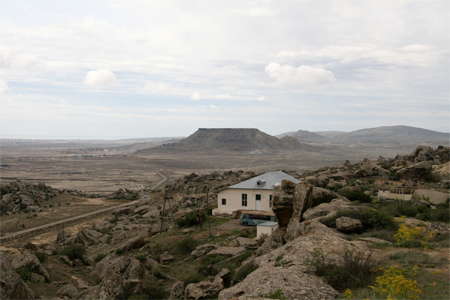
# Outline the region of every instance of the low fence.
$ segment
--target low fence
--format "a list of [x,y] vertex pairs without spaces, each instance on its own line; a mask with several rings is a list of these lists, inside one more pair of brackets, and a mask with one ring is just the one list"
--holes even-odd
[[412,194],[403,194],[395,193],[388,191],[384,191],[380,190],[379,192],[378,190],[378,199],[384,199],[397,200],[410,201],[412,198]]

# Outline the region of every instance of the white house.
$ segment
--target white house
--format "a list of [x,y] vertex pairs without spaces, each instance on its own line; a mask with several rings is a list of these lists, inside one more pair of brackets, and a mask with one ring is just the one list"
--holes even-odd
[[235,211],[240,210],[251,210],[272,211],[272,203],[274,190],[276,186],[280,184],[282,180],[288,180],[294,183],[299,183],[299,180],[281,171],[274,171],[265,173],[234,185],[230,186],[218,193],[218,207],[212,211],[213,215],[227,214],[231,214]]

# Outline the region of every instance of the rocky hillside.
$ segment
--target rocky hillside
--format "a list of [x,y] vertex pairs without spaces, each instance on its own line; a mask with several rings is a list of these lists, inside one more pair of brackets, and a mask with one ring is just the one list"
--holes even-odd
[[59,191],[42,183],[38,184],[32,184],[18,181],[0,185],[0,215],[19,212],[26,212],[35,211],[43,206],[50,205],[59,193]]
[[406,146],[414,146],[422,144],[431,145],[449,145],[450,141],[450,133],[439,132],[421,128],[399,125],[401,126],[386,126],[364,129],[348,132],[317,132],[317,133],[300,130],[295,132],[286,133],[280,136],[292,136],[303,142],[334,144],[352,145],[356,144],[371,145],[388,145],[397,146],[401,145]]
[[448,198],[435,202],[425,196],[406,202],[377,199],[378,189],[405,187],[421,190],[425,189],[441,192],[448,190],[448,164],[450,160],[450,147],[436,147],[419,147],[408,155],[370,160],[319,169],[300,175],[303,180],[299,185],[284,180],[274,194],[273,209],[278,219],[278,229],[271,235],[255,239],[256,231],[254,227],[242,226],[232,217],[208,216],[207,204],[201,197],[256,174],[240,171],[217,172],[205,175],[191,174],[176,180],[132,207],[121,208],[111,216],[71,231],[61,231],[54,240],[38,244],[28,244],[23,247],[0,247],[0,270],[3,274],[0,295],[4,299],[184,299],[188,300],[211,299],[297,299],[301,300],[364,299],[448,299],[450,216]]
[[223,151],[240,152],[265,152],[295,150],[313,150],[314,147],[303,144],[291,137],[279,138],[269,135],[257,129],[245,128],[200,128],[190,136],[175,143],[170,143],[157,147],[139,151],[138,153],[155,152],[161,151],[166,152],[183,152],[187,151],[210,152],[219,152]]

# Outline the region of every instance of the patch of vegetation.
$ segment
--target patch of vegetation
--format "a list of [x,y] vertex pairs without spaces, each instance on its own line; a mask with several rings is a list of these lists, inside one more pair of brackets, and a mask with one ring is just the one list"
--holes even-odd
[[21,267],[16,270],[17,274],[18,273],[22,280],[26,281],[30,281],[31,279],[31,274],[38,270],[36,270],[36,266],[32,264],[28,264],[26,265]]
[[176,253],[181,254],[185,254],[183,255],[189,254],[194,250],[197,245],[197,242],[191,237],[187,237],[183,239],[176,242],[174,249]]
[[96,263],[100,261],[105,257],[108,256],[104,253],[103,253],[96,255],[96,256],[94,260]]
[[165,289],[163,285],[154,278],[150,277],[150,278],[144,281],[143,288],[144,293],[147,297],[148,300],[159,299],[168,299],[169,295],[168,291]]
[[395,217],[399,217],[403,216],[407,217],[411,217],[426,221],[443,222],[450,222],[450,211],[448,203],[438,205],[434,208],[422,203],[415,201],[399,201],[394,201],[384,202],[378,206],[379,210],[384,212]]
[[336,219],[342,216],[348,217],[360,220],[363,226],[364,230],[381,229],[395,230],[399,227],[391,215],[385,213],[375,209],[369,208],[363,208],[365,209],[353,210],[342,210],[337,212],[336,216],[320,221],[330,227],[336,227]]
[[432,258],[429,254],[418,251],[410,250],[408,251],[400,251],[390,255],[389,258],[395,261],[404,266],[412,266],[412,265],[430,268],[432,268],[448,264],[448,259],[444,257],[440,258]]
[[396,245],[402,247],[422,247],[426,248],[430,247],[430,241],[434,238],[435,232],[428,230],[424,227],[420,226],[410,226],[405,224],[401,224],[398,230],[394,236]]
[[419,287],[417,281],[413,279],[416,275],[416,268],[410,268],[408,269],[395,266],[391,266],[384,269],[383,274],[377,277],[376,277],[374,285],[370,287],[376,294],[383,297],[387,297],[387,299],[409,299],[414,300],[418,299],[423,292]]
[[207,212],[204,210],[197,210],[190,212],[183,216],[179,218],[175,221],[178,227],[190,227],[203,224],[206,221],[207,217]]
[[288,300],[288,298],[286,297],[281,289],[277,289],[277,290],[271,292],[261,296],[271,299]]
[[369,203],[372,201],[372,197],[369,195],[367,195],[363,189],[351,189],[343,188],[337,192],[351,201],[358,201],[364,203]]
[[320,249],[315,249],[312,254],[312,258],[306,262],[313,268],[316,275],[324,278],[326,282],[339,291],[343,291],[347,289],[361,288],[366,287],[373,282],[378,272],[379,263],[372,258],[371,254],[366,254],[357,252],[345,251],[342,262],[337,262],[326,257]]
[[77,244],[72,244],[74,245],[69,245],[60,250],[59,254],[67,256],[70,260],[81,259],[84,263],[85,259],[86,249],[83,245]]
[[41,262],[39,263],[44,263],[46,262],[48,257],[46,253],[42,252],[36,252],[35,254],[38,259]]
[[235,272],[234,273],[232,277],[233,284],[237,283],[243,280],[252,272],[258,268],[258,266],[252,261],[242,266]]

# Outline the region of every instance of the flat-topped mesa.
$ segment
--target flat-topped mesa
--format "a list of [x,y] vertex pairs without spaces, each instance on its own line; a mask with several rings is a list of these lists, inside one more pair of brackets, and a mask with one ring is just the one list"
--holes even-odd
[[167,144],[148,150],[157,151],[170,151],[174,152],[197,151],[205,152],[216,151],[253,152],[268,152],[273,151],[296,150],[308,148],[312,148],[312,146],[302,144],[296,140],[290,137],[278,138],[265,133],[255,128],[200,128],[195,132],[186,138],[174,143]]

